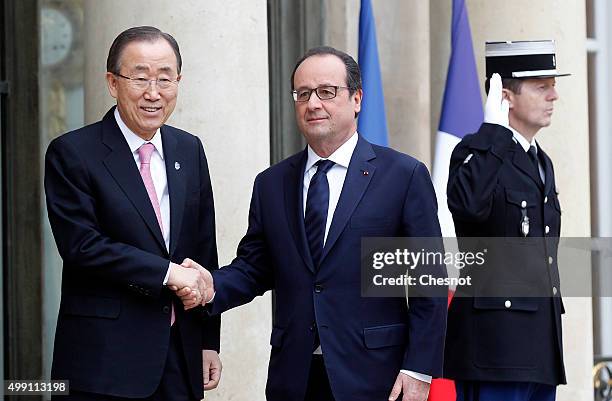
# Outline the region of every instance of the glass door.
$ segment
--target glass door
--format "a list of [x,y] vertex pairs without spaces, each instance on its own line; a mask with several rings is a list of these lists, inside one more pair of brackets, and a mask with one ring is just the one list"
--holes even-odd
[[44,169],[44,157],[48,144],[55,138],[66,132],[82,127],[84,123],[84,69],[83,28],[84,5],[82,0],[39,0],[40,69],[39,80],[40,126],[40,191],[42,195],[40,207],[42,247],[42,314],[43,318],[42,337],[43,378],[50,378],[54,338],[60,299],[62,262],[56,247],[47,216],[43,185]]

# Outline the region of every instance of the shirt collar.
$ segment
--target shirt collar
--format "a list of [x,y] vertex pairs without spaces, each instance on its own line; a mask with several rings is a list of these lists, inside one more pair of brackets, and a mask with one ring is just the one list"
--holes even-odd
[[143,139],[137,135],[131,130],[126,125],[121,118],[117,108],[115,108],[114,113],[115,118],[118,125],[129,146],[131,152],[134,153],[144,144],[148,142],[152,143],[162,159],[164,161],[163,147],[161,138],[160,129],[158,129],[151,140],[147,141]]
[[[326,159],[335,162],[335,164],[339,165],[348,169],[349,164],[353,153],[358,141],[358,136],[356,131],[348,140],[344,143],[333,153]],[[308,145],[307,149],[308,157],[305,170],[306,171],[310,170],[316,162],[323,159]]]
[[530,146],[534,146],[536,149],[536,154],[538,149],[537,144],[534,137],[533,139],[532,137],[532,141],[530,142],[523,136],[517,131],[511,127],[509,127],[513,135],[513,140],[514,138],[515,142],[519,143],[526,153],[528,150],[529,152]]

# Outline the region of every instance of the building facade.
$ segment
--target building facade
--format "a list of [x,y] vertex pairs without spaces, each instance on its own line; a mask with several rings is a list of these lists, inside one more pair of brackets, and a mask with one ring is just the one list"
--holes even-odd
[[[174,35],[180,45],[184,63],[178,103],[169,123],[195,133],[201,138],[208,156],[215,197],[220,264],[229,263],[246,228],[248,207],[254,176],[271,164],[301,149],[305,145],[295,126],[289,79],[295,61],[307,48],[324,43],[357,55],[360,0],[196,0],[139,2],[79,0],[1,0],[0,13],[0,111],[2,174],[2,292],[3,374],[5,378],[43,378],[49,376],[55,321],[59,304],[61,265],[46,216],[42,186],[44,152],[49,142],[58,135],[99,119],[112,104],[104,79],[106,55],[116,34],[133,25],[153,25]],[[612,151],[608,117],[612,111],[608,73],[612,64],[608,50],[612,9],[605,0],[544,0],[534,1],[467,0],[479,76],[484,80],[484,41],[492,40],[556,39],[558,65],[573,76],[557,80],[559,98],[551,126],[537,136],[554,162],[563,210],[563,237],[612,236],[612,190],[610,162]],[[418,157],[431,168],[450,49],[451,0],[418,1],[372,0],[376,22],[391,147]],[[209,400],[263,400],[272,323],[273,295],[267,294],[252,303],[224,314],[222,333],[223,378],[218,389],[206,395]],[[593,400],[592,369],[596,358],[612,357],[612,309],[610,298],[572,297],[565,302],[567,313],[564,317],[566,358],[569,384],[559,391],[559,400]],[[593,286],[612,287],[612,276],[598,277]]]

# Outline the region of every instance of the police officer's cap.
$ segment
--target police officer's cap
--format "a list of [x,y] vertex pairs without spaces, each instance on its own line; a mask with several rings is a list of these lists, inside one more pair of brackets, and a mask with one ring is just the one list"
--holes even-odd
[[486,77],[490,78],[493,73],[499,73],[502,78],[542,78],[567,76],[571,74],[558,72],[556,65],[555,44],[554,40],[536,40],[532,41],[515,41],[493,42],[486,42],[485,48],[486,62]]

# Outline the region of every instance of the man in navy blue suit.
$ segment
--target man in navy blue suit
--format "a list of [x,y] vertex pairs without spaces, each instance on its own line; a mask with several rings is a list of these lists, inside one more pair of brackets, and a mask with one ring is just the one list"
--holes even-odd
[[[266,395],[269,401],[365,401],[395,399],[403,392],[403,400],[424,401],[427,397],[431,377],[441,375],[446,315],[446,290],[441,297],[411,297],[409,309],[405,298],[367,298],[361,296],[360,269],[361,237],[384,236],[440,237],[435,195],[428,171],[422,163],[407,155],[369,143],[356,132],[356,121],[363,97],[359,66],[349,55],[328,46],[309,50],[297,63],[292,78],[297,123],[308,144],[305,150],[260,173],[255,180],[249,215],[249,228],[238,248],[237,257],[230,265],[213,272],[216,293],[209,307],[212,313],[218,313],[246,303],[270,289],[275,289],[275,307]],[[438,265],[431,273],[441,277],[446,273]]]
[[164,124],[175,108],[181,74],[181,58],[178,45],[172,36],[153,27],[136,27],[122,32],[114,41],[109,52],[106,77],[110,93],[118,104],[109,110],[101,121],[61,136],[50,144],[46,155],[45,188],[49,218],[63,263],[61,300],[54,346],[52,378],[70,380],[70,395],[61,400],[201,400],[204,389],[214,388],[218,383],[221,367],[218,355],[220,319],[207,317],[199,307],[186,311],[170,286],[192,289],[187,298],[201,301],[207,290],[203,276],[199,271],[179,266],[187,256],[214,270],[217,266],[213,197],[206,158],[200,141],[196,136]]

